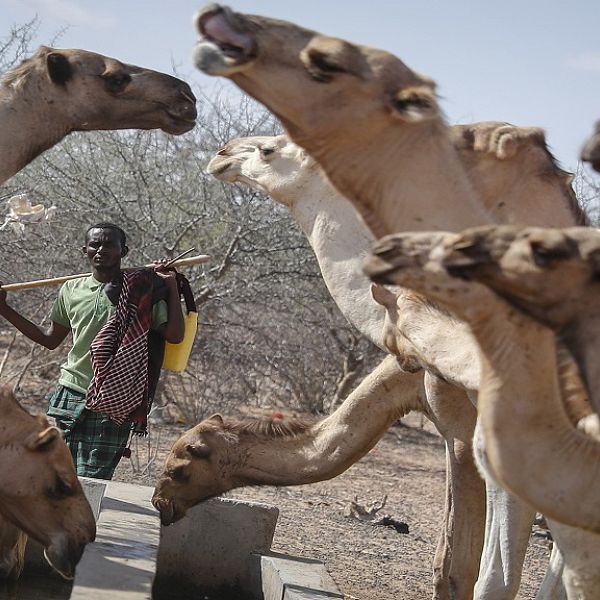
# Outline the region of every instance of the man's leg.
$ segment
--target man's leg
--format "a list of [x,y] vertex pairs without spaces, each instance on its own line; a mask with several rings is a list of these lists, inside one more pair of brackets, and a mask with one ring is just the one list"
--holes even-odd
[[53,417],[57,427],[61,430],[64,439],[71,452],[73,462],[77,466],[78,441],[77,430],[77,424],[85,408],[85,394],[69,388],[59,385],[49,399],[50,404],[47,412],[48,416]]
[[73,429],[71,442],[77,446],[77,459],[76,466],[78,475],[100,479],[111,479],[127,445],[132,424],[128,421],[120,425],[111,420],[106,414],[92,411],[85,410]]

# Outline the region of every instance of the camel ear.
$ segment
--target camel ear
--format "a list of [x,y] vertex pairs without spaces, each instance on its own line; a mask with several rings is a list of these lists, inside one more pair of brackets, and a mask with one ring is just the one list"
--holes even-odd
[[222,425],[224,424],[224,421],[222,415],[218,413],[216,413],[206,419],[206,421],[211,421],[217,424]]
[[198,442],[193,444],[187,444],[185,448],[188,454],[196,458],[201,459],[205,459],[210,457],[211,451],[209,446],[201,442]]
[[590,264],[593,271],[595,281],[596,280],[600,280],[600,249],[595,249],[586,253],[582,253],[586,261]]
[[383,286],[376,284],[371,284],[370,289],[371,294],[375,302],[387,308],[394,307],[397,302],[397,296],[392,292]]
[[395,114],[401,119],[405,121],[414,123],[434,119],[439,116],[439,111],[434,91],[431,87],[425,86],[419,86],[417,87],[411,87],[399,90],[391,99],[391,107]]
[[45,449],[56,440],[61,437],[60,431],[55,427],[49,427],[41,432],[31,434],[25,441],[25,447],[29,450],[36,451]]
[[52,82],[58,85],[63,85],[72,78],[73,71],[68,59],[62,54],[58,52],[51,52],[46,57],[46,63],[48,74]]
[[8,402],[14,404],[18,404],[14,393],[13,388],[8,385],[4,385],[0,387],[0,402]]
[[366,68],[366,63],[364,57],[357,47],[344,40],[326,36],[318,35],[313,38],[300,54],[300,59],[309,73],[316,81],[328,83],[337,75],[345,73],[361,78]]

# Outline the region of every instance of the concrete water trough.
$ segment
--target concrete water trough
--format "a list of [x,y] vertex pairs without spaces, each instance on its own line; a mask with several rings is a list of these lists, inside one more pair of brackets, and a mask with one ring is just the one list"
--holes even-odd
[[28,549],[26,567],[16,593],[9,596],[12,600],[193,600],[324,600],[328,598],[343,598],[322,562],[273,552],[271,547],[279,510],[272,506],[227,498],[215,498],[195,507],[180,521],[168,527],[161,527],[158,514],[150,502],[153,487],[95,480],[83,480],[84,489],[97,517],[97,534],[95,542],[88,545],[80,562],[73,582],[64,582],[58,575],[51,573],[41,557],[41,548],[35,543]]

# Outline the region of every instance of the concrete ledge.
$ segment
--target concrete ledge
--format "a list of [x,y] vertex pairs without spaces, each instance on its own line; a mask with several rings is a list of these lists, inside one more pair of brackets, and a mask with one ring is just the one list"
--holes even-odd
[[344,598],[321,561],[291,556],[272,552],[261,556],[262,588],[264,600],[320,600],[328,598]]
[[286,586],[284,594],[283,600],[316,600],[339,599],[343,600],[344,596],[339,593],[325,592],[307,588],[292,586]]
[[158,514],[150,502],[154,488],[117,482],[109,482],[103,499],[97,527],[96,541],[88,545],[78,566],[70,598],[76,600],[147,600],[151,598],[159,536],[159,523]]
[[215,598],[256,599],[262,598],[260,554],[269,553],[279,512],[277,507],[227,498],[214,498],[192,508],[183,519],[168,527],[162,527],[156,568],[157,578],[155,589],[168,588],[171,582],[192,586],[201,592]]

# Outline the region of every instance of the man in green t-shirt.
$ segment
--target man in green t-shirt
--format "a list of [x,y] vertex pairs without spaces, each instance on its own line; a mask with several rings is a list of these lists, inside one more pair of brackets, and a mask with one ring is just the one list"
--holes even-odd
[[[49,416],[54,417],[57,425],[63,432],[72,454],[78,475],[106,479],[111,478],[127,444],[131,427],[130,421],[118,424],[103,413],[85,409],[86,393],[93,376],[90,349],[91,342],[113,314],[115,308],[106,293],[105,286],[119,278],[121,271],[121,259],[127,255],[126,234],[120,227],[111,223],[99,223],[88,228],[85,235],[85,245],[82,250],[92,266],[92,276],[67,281],[61,288],[51,311],[51,323],[49,329],[44,329],[22,316],[7,303],[6,293],[0,289],[0,314],[31,340],[50,349],[58,347],[71,331],[73,344],[66,361],[62,366],[58,386],[50,400]],[[175,271],[164,270],[159,263],[155,268],[156,274],[164,280],[169,298],[155,303],[152,308],[151,328],[172,344],[181,342],[184,334],[184,326]]]

